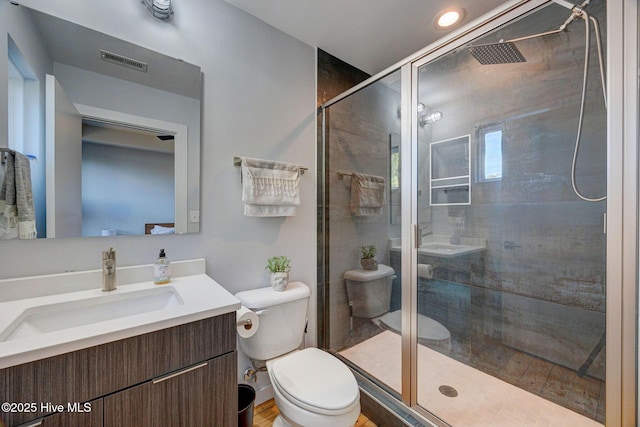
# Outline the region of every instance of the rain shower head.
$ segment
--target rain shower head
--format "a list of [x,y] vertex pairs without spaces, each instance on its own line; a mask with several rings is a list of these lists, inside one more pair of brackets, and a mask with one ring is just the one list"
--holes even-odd
[[526,60],[514,43],[510,41],[472,46],[468,47],[469,52],[473,55],[475,59],[483,65],[527,62]]
[[514,43],[515,42],[526,40],[563,32],[571,22],[580,17],[584,18],[589,16],[584,12],[584,8],[589,4],[591,0],[586,0],[580,5],[573,5],[565,0],[553,0],[554,2],[570,9],[572,12],[568,19],[558,29],[509,40],[501,40],[497,43],[477,45],[468,47],[468,51],[483,65],[517,63],[526,62],[526,60]]

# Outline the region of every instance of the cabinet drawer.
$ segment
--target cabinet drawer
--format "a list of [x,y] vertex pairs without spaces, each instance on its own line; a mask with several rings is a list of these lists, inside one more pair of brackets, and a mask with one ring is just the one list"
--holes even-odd
[[237,353],[234,352],[200,363],[109,396],[104,398],[104,427],[128,426],[153,427],[162,425],[179,427],[204,426],[231,426],[237,422],[237,398],[236,377]]

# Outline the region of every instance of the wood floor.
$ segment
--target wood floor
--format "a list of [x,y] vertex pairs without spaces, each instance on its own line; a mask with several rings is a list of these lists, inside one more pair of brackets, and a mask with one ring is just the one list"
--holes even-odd
[[[279,413],[278,409],[273,399],[272,399],[259,405],[254,408],[254,427],[271,427],[275,419]],[[356,427],[377,427],[374,423],[361,414],[355,426]]]

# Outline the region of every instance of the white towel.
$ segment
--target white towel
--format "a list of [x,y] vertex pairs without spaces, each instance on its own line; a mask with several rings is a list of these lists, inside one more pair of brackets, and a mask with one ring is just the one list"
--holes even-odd
[[243,190],[242,199],[245,204],[244,215],[249,216],[271,217],[276,216],[295,216],[296,208],[300,203],[299,189],[300,167],[294,164],[252,158],[241,157],[242,164]]
[[385,203],[385,180],[383,177],[357,173],[353,173],[351,181],[351,211],[353,215],[358,217],[377,216],[382,214],[382,209]]
[[36,239],[35,213],[31,182],[31,176],[29,158],[18,152],[10,151],[6,157],[5,173],[0,191],[0,237],[14,233],[17,228],[18,239]]

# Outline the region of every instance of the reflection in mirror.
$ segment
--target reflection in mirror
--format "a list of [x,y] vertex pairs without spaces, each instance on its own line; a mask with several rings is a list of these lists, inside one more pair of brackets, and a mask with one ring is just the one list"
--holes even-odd
[[[38,237],[66,237],[145,234],[153,224],[173,225],[162,232],[188,233],[200,231],[198,222],[189,222],[189,217],[199,218],[199,177],[201,72],[199,67],[22,6],[3,4],[0,8],[0,27],[8,36],[8,51],[0,60],[12,72],[9,87],[0,88],[0,95],[10,107],[6,125],[12,132],[7,146],[35,158],[31,165]],[[16,86],[14,76],[20,77],[22,82]],[[23,99],[15,103],[16,91]]]

